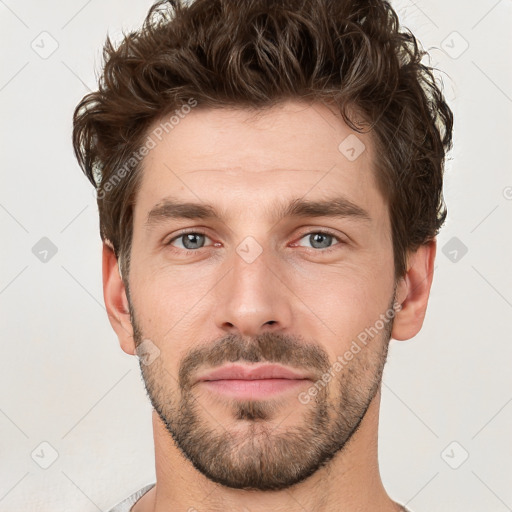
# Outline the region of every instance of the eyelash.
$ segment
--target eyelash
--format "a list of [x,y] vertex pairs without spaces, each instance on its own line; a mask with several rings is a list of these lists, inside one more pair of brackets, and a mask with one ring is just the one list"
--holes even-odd
[[[329,231],[325,230],[315,230],[302,233],[298,239],[298,241],[302,240],[305,236],[316,234],[326,235],[331,237],[339,242],[339,243],[327,248],[321,249],[317,249],[312,247],[308,248],[316,253],[328,253],[334,250],[336,250],[337,246],[346,243],[340,237]],[[175,236],[163,245],[170,247],[172,251],[182,252],[189,253],[196,253],[205,248],[206,247],[201,247],[197,249],[185,249],[175,247],[170,244],[175,241],[188,234],[195,234],[204,236],[209,238],[207,234],[204,232],[196,230],[191,230],[187,231],[184,231]]]

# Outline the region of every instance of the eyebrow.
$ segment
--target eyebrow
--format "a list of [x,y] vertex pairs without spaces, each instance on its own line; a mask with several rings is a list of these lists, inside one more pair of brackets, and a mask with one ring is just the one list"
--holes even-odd
[[[274,207],[270,209],[272,220],[276,223],[286,218],[321,217],[344,218],[352,218],[368,222],[372,220],[367,211],[344,197],[336,197],[328,200],[306,200],[302,198],[297,198],[285,204],[281,202],[274,203]],[[202,203],[184,202],[172,197],[167,197],[152,208],[147,217],[145,225],[148,230],[169,219],[183,219],[204,220],[213,219],[222,220],[224,216],[211,205]]]

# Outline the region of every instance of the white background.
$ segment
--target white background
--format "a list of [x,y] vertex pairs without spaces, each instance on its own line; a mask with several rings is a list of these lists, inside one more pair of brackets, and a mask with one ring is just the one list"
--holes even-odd
[[[150,404],[145,394],[136,359],[121,352],[103,306],[98,218],[92,187],[80,172],[71,147],[72,111],[81,98],[96,87],[95,70],[99,70],[102,44],[108,31],[117,41],[122,29],[139,27],[151,1],[128,2],[120,0],[24,1],[0,0],[0,32],[2,39],[2,63],[0,71],[1,151],[0,225],[2,240],[0,275],[1,355],[0,370],[0,512],[103,511],[155,478]],[[504,512],[512,509],[512,337],[509,329],[512,318],[512,136],[511,0],[451,1],[403,0],[394,4],[401,18],[431,52],[432,62],[442,69],[446,94],[455,114],[455,146],[446,172],[445,197],[450,215],[440,237],[434,283],[424,328],[413,341],[392,343],[384,379],[380,434],[380,455],[383,480],[391,496],[417,512]],[[31,249],[45,236],[57,247],[57,254],[42,263]],[[464,244],[468,251],[453,263],[453,248],[448,243]],[[57,51],[43,59],[35,50],[48,51],[57,43]],[[50,463],[53,449],[59,456],[47,470],[39,466]],[[456,470],[463,458],[466,451],[470,457]]]

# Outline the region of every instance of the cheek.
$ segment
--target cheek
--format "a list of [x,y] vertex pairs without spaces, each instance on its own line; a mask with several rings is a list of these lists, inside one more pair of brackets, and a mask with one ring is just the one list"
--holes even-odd
[[290,287],[310,311],[309,327],[317,325],[314,332],[319,341],[324,342],[331,358],[334,359],[345,351],[358,336],[377,322],[382,314],[386,312],[392,298],[393,282],[393,269],[385,265],[379,266],[376,261],[373,265],[357,266],[353,265],[336,268],[325,268],[317,267],[304,274],[296,274]]
[[169,318],[169,321],[183,316],[194,307],[200,297],[204,297],[211,288],[216,276],[213,266],[191,267],[184,265],[177,265],[165,264],[160,266],[142,265],[133,280],[134,298],[133,302],[139,311],[143,312],[147,319],[162,319]]
[[178,363],[190,348],[191,342],[196,343],[204,341],[205,316],[205,308],[209,309],[208,294],[214,282],[210,271],[210,282],[202,274],[188,271],[184,267],[172,269],[168,267],[153,271],[141,272],[133,282],[132,300],[135,310],[136,318],[144,338],[149,339],[158,346],[167,368],[174,374],[173,368],[177,368]]

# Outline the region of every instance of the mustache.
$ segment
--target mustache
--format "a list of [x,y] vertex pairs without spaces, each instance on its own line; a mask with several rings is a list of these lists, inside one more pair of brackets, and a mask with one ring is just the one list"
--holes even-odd
[[194,349],[185,356],[181,362],[178,377],[179,384],[182,389],[188,389],[191,385],[192,376],[200,367],[217,367],[227,363],[239,362],[258,363],[263,362],[276,363],[301,369],[306,369],[320,377],[328,370],[330,365],[328,355],[324,349],[317,343],[306,343],[298,336],[285,335],[281,333],[272,333],[266,332],[251,338],[246,338],[232,333],[211,344],[206,344]]

